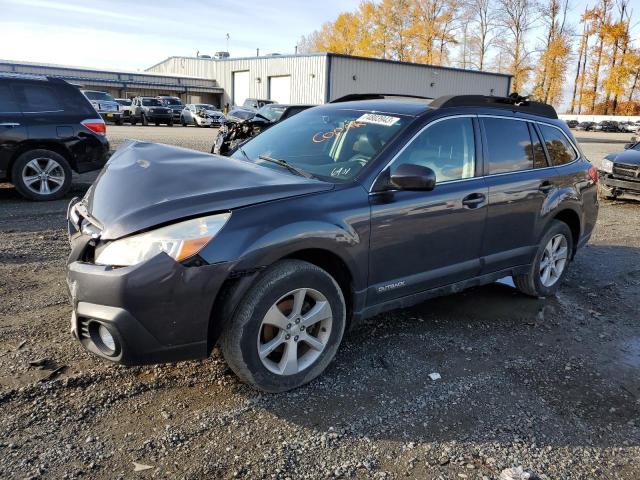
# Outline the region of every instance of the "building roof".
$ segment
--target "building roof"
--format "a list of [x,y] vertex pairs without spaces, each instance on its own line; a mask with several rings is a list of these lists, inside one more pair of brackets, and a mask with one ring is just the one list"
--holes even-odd
[[272,55],[239,57],[232,57],[219,59],[184,56],[171,56],[147,68],[147,71],[172,59],[187,59],[216,62],[229,62],[239,60],[270,60],[286,58],[326,57],[342,58],[363,61],[412,66],[445,70],[484,75],[499,76],[511,78],[512,75],[503,73],[475,70],[428,64],[376,58],[326,52],[320,52],[316,53],[291,54],[281,55]]

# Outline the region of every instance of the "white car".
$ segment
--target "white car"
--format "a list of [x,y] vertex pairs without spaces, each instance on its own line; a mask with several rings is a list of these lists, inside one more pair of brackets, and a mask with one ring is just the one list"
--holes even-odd
[[210,104],[187,104],[182,111],[180,119],[182,125],[187,126],[191,124],[201,127],[219,126],[226,121],[225,115],[217,108]]

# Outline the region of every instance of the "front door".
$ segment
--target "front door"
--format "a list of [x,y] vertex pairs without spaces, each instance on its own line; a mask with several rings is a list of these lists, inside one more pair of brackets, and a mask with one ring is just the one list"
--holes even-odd
[[371,223],[369,286],[367,303],[371,305],[457,282],[478,275],[481,268],[480,256],[487,212],[486,206],[487,188],[484,180],[480,175],[476,137],[478,131],[476,121],[471,115],[439,119],[429,124],[409,142],[388,167],[391,175],[402,162],[432,167],[436,174],[436,187],[431,191],[390,191],[370,193]]

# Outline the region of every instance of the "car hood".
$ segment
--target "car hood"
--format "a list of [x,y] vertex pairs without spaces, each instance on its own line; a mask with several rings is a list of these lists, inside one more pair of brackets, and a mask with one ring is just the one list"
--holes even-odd
[[129,141],[121,146],[109,160],[81,202],[83,210],[89,218],[101,227],[101,239],[112,240],[158,225],[198,215],[223,211],[284,198],[330,190],[335,186],[331,183],[297,176],[286,171],[262,166],[241,160],[198,152],[177,147],[137,141]]
[[632,149],[628,149],[623,151],[610,154],[604,157],[617,163],[631,165],[640,165],[640,152]]

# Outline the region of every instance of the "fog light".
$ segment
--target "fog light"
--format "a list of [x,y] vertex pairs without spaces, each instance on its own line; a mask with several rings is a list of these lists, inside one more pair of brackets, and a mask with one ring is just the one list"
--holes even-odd
[[104,325],[100,325],[98,329],[98,334],[101,341],[104,347],[112,353],[116,351],[116,345],[114,337]]

